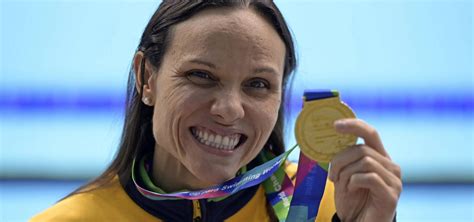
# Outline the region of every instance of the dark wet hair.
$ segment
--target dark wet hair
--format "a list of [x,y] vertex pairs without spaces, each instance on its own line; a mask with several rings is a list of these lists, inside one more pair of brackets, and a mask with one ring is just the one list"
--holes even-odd
[[[142,51],[144,55],[141,65],[140,82],[144,83],[144,66],[147,59],[155,68],[159,69],[165,53],[173,36],[171,31],[174,25],[186,20],[202,10],[213,8],[248,8],[258,13],[272,25],[283,41],[286,47],[285,63],[283,76],[282,99],[276,124],[267,142],[266,149],[271,149],[276,154],[284,153],[283,128],[284,121],[283,117],[286,98],[285,94],[289,78],[296,66],[295,50],[291,34],[280,11],[272,1],[246,0],[222,0],[186,1],[164,0],[153,15],[143,33],[137,51]],[[154,108],[141,103],[141,92],[143,92],[143,84],[141,91],[137,90],[134,70],[132,65],[129,76],[127,89],[125,119],[118,152],[109,166],[102,174],[78,189],[70,195],[100,187],[108,182],[118,174],[121,179],[129,177],[130,171],[133,158],[143,152],[150,152],[154,148],[155,142],[152,131],[151,122]]]

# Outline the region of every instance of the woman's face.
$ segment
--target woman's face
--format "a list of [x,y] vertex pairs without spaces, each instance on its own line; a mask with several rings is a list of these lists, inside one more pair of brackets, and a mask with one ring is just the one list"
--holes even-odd
[[275,125],[281,101],[283,72],[285,55],[285,45],[273,27],[265,20],[250,9],[210,9],[199,13],[191,18],[176,25],[171,34],[172,38],[161,65],[149,81],[154,102],[153,131],[157,143],[156,148],[169,153],[197,178],[211,184],[217,184],[234,177],[237,171],[252,160],[263,147]]

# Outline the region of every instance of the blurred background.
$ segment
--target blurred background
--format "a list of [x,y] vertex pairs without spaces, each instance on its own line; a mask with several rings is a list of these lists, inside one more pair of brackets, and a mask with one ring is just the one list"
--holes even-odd
[[[472,41],[473,28],[472,17],[473,5],[471,0],[344,0],[284,1],[276,1],[293,31],[299,56],[299,67],[295,76],[288,115],[287,146],[295,144],[292,126],[301,106],[301,97],[304,89],[338,89],[342,97],[355,111],[357,115],[377,128],[392,158],[402,167],[404,186],[398,209],[398,221],[474,221],[473,110],[474,105]],[[49,206],[85,181],[99,174],[114,157],[122,127],[125,88],[131,61],[143,29],[160,1],[106,0],[1,0],[0,127],[0,221],[24,221]],[[289,158],[296,162],[298,154],[294,152]]]

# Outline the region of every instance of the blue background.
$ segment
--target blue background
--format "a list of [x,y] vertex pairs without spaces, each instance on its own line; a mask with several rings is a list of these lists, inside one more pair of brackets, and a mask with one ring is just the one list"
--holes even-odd
[[[417,200],[460,203],[455,208],[463,213],[459,220],[472,218],[474,193],[473,140],[473,93],[472,0],[320,0],[316,1],[277,1],[295,37],[299,60],[299,66],[295,76],[287,125],[292,126],[301,106],[302,90],[312,88],[327,88],[340,90],[343,100],[353,107],[357,115],[377,128],[390,155],[402,168],[408,195],[402,207],[412,213],[404,219],[427,218],[414,211],[409,211]],[[3,201],[24,200],[17,195],[41,195],[43,203],[30,207],[30,215],[21,214],[26,218],[46,207],[84,180],[99,174],[113,158],[121,131],[126,81],[132,57],[143,29],[158,5],[157,1],[25,0],[21,1],[1,0],[0,152],[1,208],[5,220],[16,220],[19,216],[11,212],[17,202],[7,205]],[[441,190],[456,190],[449,200],[430,199],[430,195],[416,197],[431,189],[434,194],[440,194]],[[54,193],[31,191],[37,183],[54,183],[43,187],[59,186]],[[288,147],[294,143],[292,127],[287,127]],[[31,193],[11,190],[23,186]],[[67,180],[64,186],[57,185],[56,180]],[[297,152],[289,158],[296,160]],[[448,184],[457,184],[455,189]]]

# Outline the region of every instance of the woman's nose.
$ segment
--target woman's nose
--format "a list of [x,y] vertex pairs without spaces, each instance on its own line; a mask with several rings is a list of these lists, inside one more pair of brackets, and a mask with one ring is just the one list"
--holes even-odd
[[213,116],[217,122],[224,124],[231,124],[244,117],[245,113],[242,102],[242,99],[240,94],[236,92],[224,92],[217,95],[215,100],[212,105],[210,111]]

